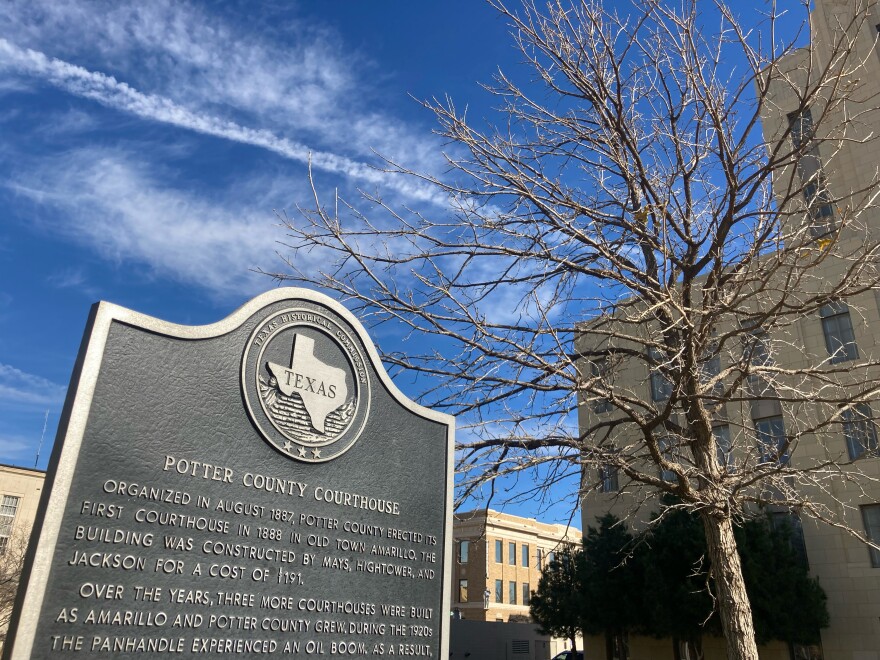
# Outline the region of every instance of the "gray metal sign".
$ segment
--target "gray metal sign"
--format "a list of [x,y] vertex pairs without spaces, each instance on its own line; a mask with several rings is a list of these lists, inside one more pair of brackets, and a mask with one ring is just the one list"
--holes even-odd
[[5,649],[6,658],[97,657],[308,655],[341,658],[418,656],[443,660],[448,654],[453,418],[409,402],[393,385],[364,329],[345,308],[324,296],[301,289],[279,289],[252,300],[223,321],[202,327],[178,326],[103,302],[93,308],[61,423],[24,580]]

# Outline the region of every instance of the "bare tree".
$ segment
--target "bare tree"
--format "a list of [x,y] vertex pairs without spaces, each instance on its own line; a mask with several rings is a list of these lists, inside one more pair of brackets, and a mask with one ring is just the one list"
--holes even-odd
[[[425,375],[438,385],[424,394],[424,402],[456,412],[466,422],[459,453],[462,498],[530,469],[541,471],[533,489],[547,490],[573,472],[584,474],[581,496],[615,473],[623,476],[622,495],[635,508],[669,492],[702,519],[710,555],[715,595],[730,658],[758,660],[751,617],[732,525],[755,505],[779,505],[845,528],[848,502],[831,483],[843,480],[859,489],[869,477],[834,441],[844,422],[870,451],[873,423],[864,410],[877,393],[875,358],[857,354],[845,335],[822,356],[803,350],[799,327],[844,310],[856,316],[878,284],[877,175],[859,188],[829,185],[838,152],[872,138],[863,114],[873,103],[858,82],[861,62],[854,47],[870,10],[860,3],[820,52],[798,46],[805,34],[783,38],[781,13],[770,4],[753,29],[744,29],[728,6],[644,0],[618,12],[598,2],[553,0],[547,7],[497,8],[511,22],[513,39],[533,74],[526,84],[501,72],[488,91],[501,106],[496,126],[472,123],[448,100],[427,102],[449,144],[447,177],[432,177],[389,162],[390,172],[418,178],[448,195],[450,209],[395,209],[375,193],[325,208],[319,195],[287,223],[294,255],[279,279],[323,287],[341,294],[370,324],[401,323],[424,341],[382,356],[390,368]],[[322,250],[328,267],[319,272],[297,270],[296,250]]]
[[13,606],[17,595],[18,587],[28,543],[28,535],[15,532],[7,541],[0,558],[0,649],[2,649],[8,628]]

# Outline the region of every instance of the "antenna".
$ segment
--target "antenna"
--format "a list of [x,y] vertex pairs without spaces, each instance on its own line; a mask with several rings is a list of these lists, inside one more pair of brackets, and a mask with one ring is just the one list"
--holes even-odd
[[48,416],[49,414],[49,409],[47,409],[44,418],[44,423],[41,435],[40,441],[36,455],[35,463],[34,468],[36,469],[38,465],[39,459],[44,438],[47,427]]

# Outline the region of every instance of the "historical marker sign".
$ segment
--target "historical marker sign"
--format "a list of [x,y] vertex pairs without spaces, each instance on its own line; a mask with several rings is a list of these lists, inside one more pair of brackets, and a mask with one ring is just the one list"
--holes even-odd
[[219,323],[200,327],[177,326],[102,302],[94,307],[66,405],[36,533],[38,537],[5,651],[7,658],[304,655],[317,658],[416,657],[444,659],[448,653],[451,475],[453,418],[412,404],[392,384],[362,326],[343,307],[323,296],[299,289],[280,289],[256,298]]

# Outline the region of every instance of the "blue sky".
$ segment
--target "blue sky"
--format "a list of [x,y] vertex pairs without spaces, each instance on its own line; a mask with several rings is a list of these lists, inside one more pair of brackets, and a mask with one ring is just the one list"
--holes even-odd
[[[354,2],[240,2],[5,0],[0,27],[0,462],[33,467],[47,409],[48,428],[38,467],[46,466],[65,391],[91,303],[106,300],[177,323],[202,324],[219,320],[252,296],[275,285],[252,268],[280,269],[284,235],[273,212],[310,201],[305,161],[310,153],[320,187],[353,197],[356,188],[380,189],[392,203],[437,208],[437,200],[414,184],[379,176],[366,165],[377,163],[376,151],[425,172],[442,173],[441,144],[432,134],[433,117],[413,99],[450,96],[474,118],[491,114],[491,101],[477,83],[490,81],[497,67],[514,70],[519,62],[503,20],[486,4],[473,0]],[[400,382],[401,389],[415,395],[410,382]],[[377,344],[391,339],[374,333]]]
[[39,466],[45,466],[63,398],[90,305],[102,299],[180,323],[199,324],[217,321],[250,297],[275,285],[251,268],[281,269],[276,253],[284,237],[273,212],[308,200],[306,160],[310,152],[321,184],[351,193],[354,187],[381,187],[402,202],[419,201],[420,193],[383,180],[364,165],[377,162],[373,149],[435,172],[441,165],[430,114],[411,99],[449,93],[463,99],[478,96],[476,81],[490,78],[494,65],[512,54],[502,21],[487,6],[469,1],[434,3],[258,3],[190,3],[171,1],[102,3],[30,1],[5,3],[0,23],[0,417],[0,462],[33,466],[47,409],[50,423]]

